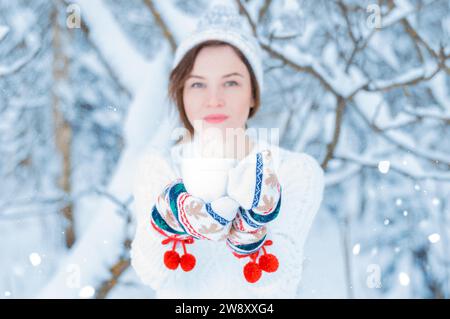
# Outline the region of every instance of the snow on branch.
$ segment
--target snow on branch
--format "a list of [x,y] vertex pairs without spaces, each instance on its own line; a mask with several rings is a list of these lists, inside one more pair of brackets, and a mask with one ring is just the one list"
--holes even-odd
[[[83,236],[69,252],[51,281],[40,293],[40,297],[53,297],[78,298],[81,290],[84,286],[94,287],[97,297],[104,298],[118,278],[129,265],[128,256],[129,237],[119,236],[130,223],[131,214],[127,213],[127,220],[115,213],[117,205],[128,208],[129,202],[121,204],[119,198],[129,198],[132,185],[133,168],[146,146],[163,127],[166,105],[167,66],[171,57],[169,47],[164,45],[151,61],[146,61],[133,47],[110,13],[103,1],[88,1],[80,0],[81,13],[89,30],[89,37],[125,87],[132,93],[133,97],[124,126],[124,133],[126,144],[110,182],[100,199],[94,199],[90,206],[95,208],[92,221]],[[67,284],[67,268],[71,265],[76,265],[83,274],[79,284],[75,287]],[[109,244],[105,250],[105,242]],[[106,272],[109,278],[104,278]]]
[[386,16],[381,19],[381,26],[382,28],[386,28],[392,26],[408,17],[411,14],[417,12],[417,11],[411,4],[406,1],[402,1],[400,2],[392,3],[390,7],[391,7],[391,11]]
[[325,176],[325,186],[327,187],[331,187],[340,184],[346,180],[347,180],[360,173],[361,171],[361,165],[356,165],[352,163],[352,165],[351,165],[345,169],[341,169],[335,172],[328,172]]
[[431,118],[444,121],[449,123],[450,125],[450,113],[448,112],[442,111],[435,108],[431,109],[417,108],[405,107],[404,111],[409,114],[415,116],[419,118]]
[[[422,170],[418,170],[416,166],[414,170],[407,169],[403,166],[389,160],[389,169],[414,180],[420,180],[431,179],[439,181],[450,181],[450,173],[436,172],[425,172]],[[358,165],[375,169],[378,169],[379,163],[381,161],[366,156],[347,152],[344,154],[336,154],[334,157],[335,159],[347,161],[358,164]]]
[[155,14],[160,15],[160,22],[157,22],[163,31],[173,36],[173,40],[168,40],[178,43],[184,38],[191,32],[194,31],[197,23],[197,19],[182,12],[175,5],[174,1],[158,1],[157,5],[154,5]]
[[134,93],[141,85],[146,72],[149,68],[148,62],[138,52],[118,25],[115,19],[105,3],[101,0],[94,1],[86,0],[77,0],[73,3],[80,5],[82,18],[89,28],[89,37],[102,55],[105,61],[111,68],[118,78],[121,83],[129,92]]
[[5,38],[9,31],[10,30],[8,26],[6,26],[0,25],[0,41],[1,41]]
[[[8,76],[19,71],[32,60],[34,59],[39,52],[41,48],[41,44],[39,40],[34,35],[30,35],[25,39],[26,43],[30,45],[31,48],[29,53],[25,56],[19,59],[8,65],[0,65],[0,77]],[[2,29],[0,29],[0,42],[2,37]],[[4,36],[8,30],[4,30]]]
[[311,55],[299,52],[296,48],[292,46],[285,48],[278,48],[271,42],[260,37],[257,32],[255,23],[252,19],[251,16],[245,6],[238,0],[236,0],[242,13],[246,18],[252,29],[255,37],[257,38],[262,49],[269,53],[273,58],[281,60],[283,63],[300,72],[306,72],[317,78],[324,88],[332,93],[336,96],[340,95],[346,97],[353,95],[360,87],[366,84],[359,83],[349,87],[349,85],[344,86],[339,83],[351,83],[352,81],[348,79],[341,79],[337,80],[332,78],[325,72],[317,59]]
[[152,14],[154,18],[156,23],[161,29],[165,37],[168,41],[170,45],[173,52],[175,52],[177,45],[172,33],[167,26],[167,25],[159,12],[155,6],[152,0],[144,0],[145,5],[148,7]]
[[434,66],[426,65],[423,67],[419,67],[408,71],[395,77],[395,78],[387,80],[379,80],[373,81],[367,86],[367,91],[386,91],[401,87],[403,87],[417,84],[423,81],[427,81],[434,77],[441,69],[440,65]]
[[319,61],[311,55],[306,53],[302,53],[296,48],[292,46],[277,49],[275,45],[270,43],[263,39],[260,39],[259,42],[262,48],[273,57],[280,60],[285,64],[300,72],[306,72],[317,78],[324,88],[336,96],[341,96],[349,100],[358,91],[367,85],[367,81],[365,79],[356,77],[352,78],[339,73],[340,77],[333,77],[326,72]]
[[[117,279],[117,268],[121,269],[120,274],[125,270],[121,267],[128,264],[124,256],[128,238],[116,235],[123,233],[124,223],[123,217],[113,213],[117,208],[118,201],[113,198],[129,198],[132,185],[133,170],[132,169],[148,143],[162,128],[164,109],[165,86],[164,75],[169,50],[167,46],[161,49],[149,64],[148,74],[137,91],[131,104],[130,109],[124,128],[127,145],[121,156],[120,160],[108,186],[106,192],[112,195],[105,196],[91,204],[96,207],[94,218],[83,236],[69,253],[55,276],[41,293],[39,297],[60,296],[71,298],[77,298],[81,288],[86,285],[96,287],[96,295],[102,297],[106,295],[108,283]],[[83,272],[82,285],[75,289],[66,285],[66,267],[71,264],[79,265]],[[158,86],[153,82],[154,77],[161,79]],[[109,243],[109,249],[104,249],[105,241]],[[107,279],[103,278],[106,272],[112,277]],[[148,129],[158,126],[158,130]],[[88,264],[83,260],[89,260]],[[152,101],[151,106],[148,101]]]
[[409,137],[404,134],[400,132],[387,132],[383,130],[375,124],[371,122],[367,118],[361,110],[357,103],[355,102],[350,104],[356,112],[361,118],[373,131],[377,133],[386,140],[404,150],[422,158],[429,160],[435,163],[439,162],[450,166],[450,155],[434,150],[428,149],[424,149],[418,146],[416,142]]

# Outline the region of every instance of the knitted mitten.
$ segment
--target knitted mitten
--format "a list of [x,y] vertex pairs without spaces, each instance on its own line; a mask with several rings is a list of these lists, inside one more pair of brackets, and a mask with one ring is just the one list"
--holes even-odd
[[[269,151],[264,151],[256,154],[255,159],[250,156],[241,161],[229,174],[230,178],[227,187],[229,195],[221,197],[211,202],[207,202],[187,192],[182,179],[177,179],[167,185],[158,198],[152,210],[151,217],[152,226],[157,232],[165,237],[161,244],[168,244],[173,242],[172,250],[166,252],[164,256],[164,263],[170,269],[177,269],[179,263],[184,271],[191,271],[195,266],[196,261],[194,256],[187,253],[185,244],[193,244],[194,239],[202,239],[218,241],[226,240],[227,245],[233,250],[233,254],[239,258],[250,257],[251,261],[244,267],[244,275],[248,282],[256,282],[261,276],[261,271],[272,272],[276,271],[278,267],[278,260],[274,255],[266,253],[265,246],[271,245],[272,241],[266,240],[267,230],[265,225],[277,217],[281,203],[281,188],[273,168]],[[181,258],[176,250],[178,242],[183,246],[184,254]],[[256,262],[261,250],[264,254]],[[243,180],[238,180],[238,174],[242,174]],[[244,205],[251,208],[245,210]]]
[[[268,272],[273,272],[277,270],[279,264],[277,258],[272,254],[267,254],[265,246],[273,245],[272,240],[266,240],[267,230],[265,225],[273,220],[277,217],[280,210],[281,202],[281,187],[274,169],[271,154],[269,150],[265,150],[254,155],[249,156],[243,160],[234,168],[229,171],[229,180],[227,188],[227,192],[229,196],[237,201],[240,205],[239,211],[234,220],[227,240],[227,244],[232,250],[234,255],[239,258],[249,257],[251,260],[244,268],[244,275],[247,281],[251,283],[258,281],[261,276],[261,270]],[[256,261],[262,248],[263,253],[258,262]]]
[[[210,203],[205,203],[202,199],[192,196],[187,192],[181,179],[177,179],[165,187],[164,191],[160,195],[152,210],[151,219],[151,223],[154,229],[167,239],[162,241],[162,244],[167,244],[173,241],[173,247],[171,251],[166,252],[164,259],[165,265],[170,269],[176,269],[180,262],[183,270],[191,270],[195,265],[195,257],[187,253],[185,244],[192,244],[194,239],[202,239],[218,241],[226,240],[229,231],[231,227],[231,223],[237,213],[239,205],[233,200],[226,196],[218,199]],[[185,255],[184,261],[176,252],[176,247],[178,243],[182,244]],[[183,266],[187,264],[190,266]]]
[[280,187],[274,167],[272,156],[270,150],[265,150],[255,154],[251,154],[238,163],[237,166],[229,170],[228,177],[227,194],[239,203],[241,207],[247,210],[252,210],[256,213],[262,215],[270,214],[275,208],[280,196]]

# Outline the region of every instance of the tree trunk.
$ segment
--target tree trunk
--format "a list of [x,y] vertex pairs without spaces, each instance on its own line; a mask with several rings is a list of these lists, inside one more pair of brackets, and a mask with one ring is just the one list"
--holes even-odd
[[[65,25],[61,25],[58,18],[60,13],[65,11],[64,5],[59,0],[55,0],[52,15],[52,25],[53,33],[52,44],[53,54],[52,73],[53,77],[52,102],[54,125],[55,146],[61,157],[61,171],[57,182],[58,186],[65,194],[69,195],[71,191],[71,153],[72,131],[70,123],[66,120],[62,111],[64,100],[59,89],[63,83],[67,82],[69,67],[69,60],[64,49],[67,43],[68,31]],[[62,208],[61,213],[65,222],[64,226],[65,243],[67,248],[71,248],[75,241],[75,230],[73,209],[73,205],[71,202]]]

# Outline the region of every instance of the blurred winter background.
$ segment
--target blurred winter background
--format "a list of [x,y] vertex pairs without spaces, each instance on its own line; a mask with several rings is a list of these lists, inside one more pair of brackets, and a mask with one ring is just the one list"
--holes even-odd
[[[450,298],[450,2],[446,0],[237,0],[233,1],[257,36],[263,48],[266,85],[262,107],[256,117],[250,121],[251,127],[276,127],[281,130],[281,147],[312,154],[326,171],[325,198],[308,238],[303,281],[297,295],[302,298]],[[154,296],[152,289],[141,284],[129,262],[129,247],[134,231],[133,202],[130,185],[136,160],[148,144],[154,142],[166,143],[170,138],[166,93],[167,79],[176,45],[195,25],[197,18],[209,4],[207,0],[52,0],[0,0],[0,298],[145,298]]]

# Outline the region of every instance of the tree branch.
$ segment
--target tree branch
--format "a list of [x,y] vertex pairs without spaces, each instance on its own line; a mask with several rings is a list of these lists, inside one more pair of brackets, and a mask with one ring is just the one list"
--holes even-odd
[[[416,181],[419,180],[425,180],[429,179],[446,182],[450,180],[450,174],[441,172],[419,173],[415,172],[405,169],[401,166],[391,162],[390,165],[390,169],[406,177]],[[345,155],[341,154],[336,154],[334,158],[340,160],[346,161],[358,164],[358,165],[375,169],[378,169],[378,165],[379,161],[366,158],[362,156],[355,154],[349,154],[348,151]]]
[[172,34],[167,25],[164,21],[159,12],[156,8],[152,0],[144,0],[144,4],[148,7],[152,14],[154,18],[156,23],[160,28],[162,31],[164,36],[167,40],[169,43],[173,53],[176,51],[177,45],[175,39]]
[[434,163],[440,162],[450,167],[450,158],[445,154],[431,150],[427,150],[418,148],[411,145],[407,145],[404,143],[398,140],[395,136],[384,131],[379,127],[375,124],[370,122],[356,104],[357,103],[350,103],[353,108],[356,112],[363,120],[373,131],[377,133],[386,140],[402,149],[415,155],[422,158],[426,159]]

